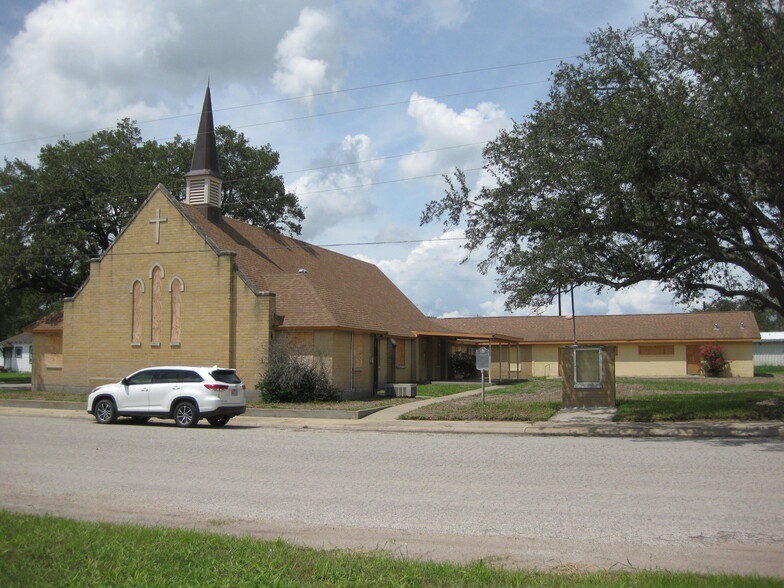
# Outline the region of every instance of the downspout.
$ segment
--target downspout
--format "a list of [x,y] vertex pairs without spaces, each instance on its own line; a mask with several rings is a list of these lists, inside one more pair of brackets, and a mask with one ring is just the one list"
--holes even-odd
[[350,355],[349,369],[350,375],[350,390],[353,394],[354,390],[354,370],[353,366],[355,365],[354,361],[355,347],[355,334],[352,330],[351,334],[350,345],[351,350]]
[[373,333],[372,367],[372,378],[373,394],[375,395],[379,389],[379,336]]
[[389,337],[391,351],[390,356],[390,371],[388,380],[387,384],[392,384],[396,383],[396,354],[397,344],[396,339]]

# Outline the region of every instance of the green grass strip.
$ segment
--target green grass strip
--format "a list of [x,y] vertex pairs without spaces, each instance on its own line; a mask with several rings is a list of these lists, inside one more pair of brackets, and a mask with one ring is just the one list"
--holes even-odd
[[5,372],[0,372],[0,383],[31,383],[31,373]]
[[285,541],[267,541],[176,529],[80,522],[56,517],[21,514],[0,511],[0,581],[5,588],[39,586],[162,586],[258,586],[279,588],[321,586],[348,587],[625,587],[781,587],[781,580],[724,575],[705,575],[627,570],[586,573],[556,573],[504,570],[481,561],[466,565],[436,563],[393,557],[383,552],[366,553],[340,550],[326,551],[295,546]]
[[643,389],[654,391],[687,393],[688,392],[732,392],[755,391],[784,391],[784,384],[780,381],[768,381],[765,377],[753,382],[737,382],[730,378],[702,378],[691,381],[682,379],[664,380],[654,380],[627,378],[617,378],[616,385],[619,389],[624,385],[634,385]]
[[726,392],[716,393],[658,395],[619,398],[617,402],[617,412],[614,420],[619,421],[646,422],[670,421],[711,420],[731,420],[744,421],[777,420],[784,419],[784,393],[758,392]]

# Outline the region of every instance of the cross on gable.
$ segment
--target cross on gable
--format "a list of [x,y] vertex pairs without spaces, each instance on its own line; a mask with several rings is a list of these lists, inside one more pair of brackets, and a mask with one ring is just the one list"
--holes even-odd
[[160,227],[161,223],[165,223],[169,220],[166,218],[161,218],[160,213],[160,208],[156,208],[156,217],[149,220],[149,223],[155,223],[156,227],[155,236],[155,240],[156,244],[160,243]]

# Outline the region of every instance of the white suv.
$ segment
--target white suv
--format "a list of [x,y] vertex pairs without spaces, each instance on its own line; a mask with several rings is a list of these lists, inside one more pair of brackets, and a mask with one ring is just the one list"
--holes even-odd
[[233,369],[209,367],[159,366],[142,369],[124,378],[119,383],[100,386],[90,393],[87,403],[87,412],[94,415],[99,424],[109,424],[115,422],[119,416],[128,416],[138,422],[145,422],[152,417],[174,419],[177,425],[183,427],[194,427],[201,418],[206,418],[212,426],[220,427],[226,425],[231,418],[246,411],[245,387]]

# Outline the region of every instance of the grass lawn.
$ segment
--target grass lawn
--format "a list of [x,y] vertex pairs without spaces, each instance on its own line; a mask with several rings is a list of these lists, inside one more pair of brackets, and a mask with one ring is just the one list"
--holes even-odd
[[[784,418],[784,381],[780,378],[729,379],[723,378],[675,379],[651,379],[619,378],[616,383],[618,406],[617,420],[644,422],[658,421],[719,420],[776,420]],[[548,419],[561,408],[562,382],[556,379],[533,379],[494,390],[487,390],[485,406],[478,396],[452,400],[420,408],[400,417],[412,420],[515,420],[535,422]]]
[[0,399],[42,400],[59,401],[86,402],[88,394],[68,392],[48,391],[42,391],[32,392],[28,390],[18,390],[4,389],[0,391]]
[[769,377],[775,374],[780,374],[784,373],[784,366],[755,366],[755,376],[760,377]]
[[762,420],[784,420],[784,392],[775,393],[739,391],[709,394],[683,394],[643,396],[618,399],[617,411],[614,421],[648,422],[665,421],[715,420],[757,421]]
[[289,587],[322,586],[351,587],[504,587],[508,586],[557,587],[754,587],[781,586],[781,580],[723,575],[703,575],[646,571],[580,572],[560,573],[505,570],[481,561],[467,565],[436,563],[393,557],[382,551],[369,553],[339,550],[325,551],[295,546],[282,540],[272,542],[176,529],[80,522],[56,517],[0,512],[0,576],[4,587],[55,586],[262,586]]
[[31,383],[31,374],[22,372],[0,372],[0,383]]

